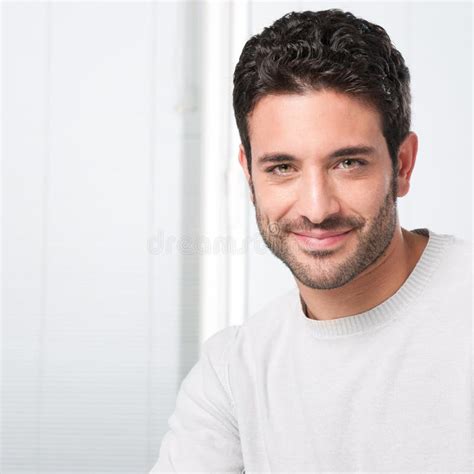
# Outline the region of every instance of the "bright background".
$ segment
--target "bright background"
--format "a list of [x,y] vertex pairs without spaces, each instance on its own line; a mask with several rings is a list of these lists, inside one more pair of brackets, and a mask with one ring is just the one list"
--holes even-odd
[[2,322],[2,472],[148,472],[155,463],[180,382],[198,358],[202,341],[221,328],[244,321],[271,298],[295,285],[290,271],[265,248],[257,229],[248,190],[237,160],[238,139],[231,106],[232,71],[246,39],[289,11],[339,7],[383,26],[404,56],[412,74],[413,126],[421,141],[410,193],[398,201],[401,225],[408,229],[423,227],[472,239],[472,5],[467,2],[207,2],[84,2],[3,2],[2,7]]

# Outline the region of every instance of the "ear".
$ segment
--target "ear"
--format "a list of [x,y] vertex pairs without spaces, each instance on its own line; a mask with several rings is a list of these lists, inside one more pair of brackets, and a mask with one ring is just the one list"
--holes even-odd
[[250,183],[251,179],[251,177],[249,173],[248,168],[247,158],[242,144],[240,144],[239,147],[239,152],[238,157],[240,165],[242,168],[244,172],[245,176],[247,182]]
[[410,186],[410,180],[414,167],[416,159],[418,147],[418,137],[414,132],[410,132],[401,144],[398,153],[398,173],[397,177],[398,187],[397,197],[403,197],[408,193]]
[[246,155],[243,147],[241,143],[239,146],[239,152],[238,157],[240,165],[241,166],[250,189],[250,195],[252,203],[255,205],[255,199],[252,178],[248,169],[248,164]]

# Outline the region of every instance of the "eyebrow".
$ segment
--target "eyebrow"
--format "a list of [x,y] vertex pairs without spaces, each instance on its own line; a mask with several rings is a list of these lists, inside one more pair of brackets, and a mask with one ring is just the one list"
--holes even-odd
[[[345,147],[337,150],[328,155],[327,159],[330,160],[337,158],[348,156],[361,155],[371,155],[375,153],[375,148],[370,146],[351,146],[349,147]],[[274,163],[289,162],[295,162],[299,160],[292,155],[283,153],[269,153],[261,156],[257,159],[258,164]]]

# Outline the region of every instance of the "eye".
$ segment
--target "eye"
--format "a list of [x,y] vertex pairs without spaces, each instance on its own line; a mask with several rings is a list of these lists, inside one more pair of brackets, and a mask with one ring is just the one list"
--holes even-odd
[[291,167],[289,164],[280,164],[275,166],[274,166],[266,170],[267,173],[278,175],[286,175],[290,173]]
[[[364,166],[366,163],[364,161],[356,159],[346,159],[342,161],[338,164],[347,164],[350,166],[343,166],[344,169],[358,168]],[[354,166],[353,163],[355,163],[359,166]]]

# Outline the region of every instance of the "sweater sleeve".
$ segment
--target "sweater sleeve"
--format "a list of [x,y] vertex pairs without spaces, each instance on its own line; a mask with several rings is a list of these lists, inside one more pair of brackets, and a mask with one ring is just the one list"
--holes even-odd
[[182,382],[178,393],[175,411],[168,420],[169,428],[162,441],[158,461],[149,473],[174,472],[214,472],[242,473],[243,465],[238,427],[234,412],[234,408],[227,377],[227,354],[238,331],[239,326],[230,326],[217,333],[204,343],[201,357]]

